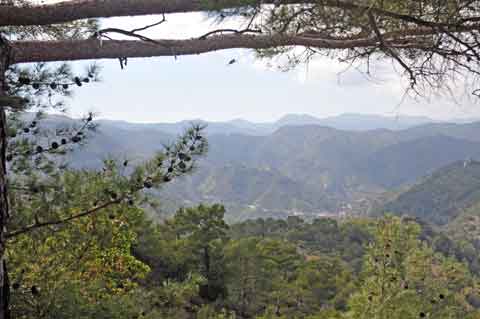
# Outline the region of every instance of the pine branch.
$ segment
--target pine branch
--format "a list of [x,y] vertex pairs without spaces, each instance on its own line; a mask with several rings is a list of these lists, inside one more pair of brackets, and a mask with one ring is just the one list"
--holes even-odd
[[199,126],[194,125],[191,129],[187,130],[184,135],[180,137],[177,143],[166,147],[166,157],[159,161],[154,158],[155,167],[155,171],[137,181],[132,180],[129,182],[132,186],[130,190],[120,195],[116,195],[110,200],[100,205],[95,205],[91,208],[74,214],[70,216],[53,220],[43,222],[37,221],[32,224],[10,232],[4,236],[8,239],[41,228],[50,226],[61,225],[77,219],[91,215],[111,206],[132,198],[133,195],[145,189],[149,189],[155,186],[159,186],[169,182],[176,178],[192,171],[194,161],[194,157],[200,156],[205,154],[207,146],[207,140],[200,134],[203,128]]
[[91,215],[101,210],[109,207],[115,204],[117,204],[125,200],[126,196],[122,196],[114,200],[109,201],[103,204],[73,215],[68,217],[56,220],[44,222],[39,222],[8,233],[4,236],[8,239],[24,234],[39,228],[50,226],[60,225],[86,216]]
[[372,12],[369,11],[368,14],[370,24],[377,38],[380,43],[381,48],[397,61],[405,70],[409,74],[411,83],[411,87],[414,87],[416,83],[416,78],[414,73],[412,70],[399,56],[385,41],[383,36],[379,30]]

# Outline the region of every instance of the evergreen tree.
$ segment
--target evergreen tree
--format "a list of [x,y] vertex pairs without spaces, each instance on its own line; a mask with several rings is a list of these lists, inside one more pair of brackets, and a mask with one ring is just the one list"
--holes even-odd
[[465,299],[465,291],[476,284],[464,265],[458,262],[435,253],[431,248],[417,239],[420,231],[418,224],[411,222],[406,222],[399,218],[390,217],[378,221],[375,232],[375,240],[368,248],[362,278],[362,285],[358,293],[354,294],[350,301],[350,310],[348,318],[440,318],[464,318],[474,310]]

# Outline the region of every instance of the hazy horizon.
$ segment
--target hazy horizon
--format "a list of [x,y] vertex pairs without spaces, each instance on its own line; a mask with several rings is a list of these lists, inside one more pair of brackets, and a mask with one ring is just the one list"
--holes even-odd
[[160,123],[173,124],[181,122],[198,121],[202,121],[212,123],[227,123],[237,121],[245,121],[254,124],[270,124],[278,122],[287,117],[292,116],[306,116],[321,120],[332,119],[347,116],[363,116],[367,117],[369,116],[382,117],[386,119],[396,120],[397,119],[413,119],[415,118],[429,120],[436,122],[476,121],[480,120],[480,118],[473,117],[463,118],[454,118],[447,120],[438,120],[427,116],[417,115],[407,115],[403,114],[397,115],[388,115],[369,113],[343,113],[336,115],[319,117],[314,115],[303,113],[288,113],[267,121],[258,121],[242,118],[235,118],[224,120],[212,121],[202,118],[189,118],[171,121],[131,121],[127,119],[113,119],[99,116],[97,120],[113,121],[124,122],[134,124],[155,124]]

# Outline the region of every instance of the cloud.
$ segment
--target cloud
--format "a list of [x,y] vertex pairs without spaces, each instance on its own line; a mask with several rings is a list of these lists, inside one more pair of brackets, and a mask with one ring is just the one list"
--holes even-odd
[[[91,85],[81,89],[72,101],[72,112],[79,114],[92,109],[99,110],[104,117],[142,122],[174,121],[197,118],[221,121],[240,117],[255,121],[270,121],[288,113],[306,113],[321,117],[336,115],[342,113],[370,113],[392,115],[408,114],[413,115],[425,115],[439,119],[474,116],[480,114],[477,106],[470,101],[463,100],[457,105],[449,99],[436,97],[428,101],[422,100],[416,101],[410,98],[402,99],[407,81],[401,78],[399,70],[388,60],[373,61],[371,65],[371,77],[366,76],[365,64],[358,64],[346,69],[348,65],[331,58],[320,57],[287,73],[278,71],[278,66],[285,62],[280,59],[269,61],[256,59],[253,50],[227,50],[196,56],[186,56],[178,58],[136,59],[129,63],[126,70],[120,71],[117,61],[104,62],[105,68],[103,73],[104,83]],[[240,21],[231,20],[222,25],[213,25],[211,20],[203,13],[169,14],[166,22],[144,33],[151,38],[186,38],[197,37],[215,28],[224,27],[239,27]],[[157,22],[162,16],[156,16],[103,19],[103,27],[115,27],[129,30]],[[226,63],[233,57],[239,62],[229,67]],[[463,90],[463,85],[458,83],[458,91]]]
[[[197,12],[193,13],[179,13],[166,15],[166,22],[142,32],[143,35],[156,39],[185,39],[199,37],[208,32],[216,29],[225,28],[241,28],[244,20],[236,19],[228,19],[221,23],[217,23],[205,13]],[[146,26],[161,21],[163,17],[160,15],[149,15],[151,16],[127,17],[122,17],[102,19],[102,28],[113,27],[129,30]],[[122,36],[117,37],[122,38]]]

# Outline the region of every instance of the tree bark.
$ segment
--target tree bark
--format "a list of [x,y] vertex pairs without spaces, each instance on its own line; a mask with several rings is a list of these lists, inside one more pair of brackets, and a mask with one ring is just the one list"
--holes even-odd
[[[9,305],[9,296],[10,288],[7,271],[5,257],[5,250],[6,240],[5,235],[7,231],[7,226],[9,215],[6,167],[6,162],[5,158],[7,146],[7,124],[6,119],[5,106],[0,106],[0,319],[6,319],[10,318]],[[10,50],[8,42],[0,36],[0,97],[4,97],[6,95],[5,78],[5,72],[9,64]]]
[[204,247],[203,250],[203,257],[204,261],[205,273],[208,281],[209,280],[211,279],[210,272],[210,256],[209,252],[208,247]]
[[[244,48],[251,49],[262,49],[285,46],[296,46],[313,47],[319,49],[342,49],[365,48],[378,46],[378,39],[374,38],[351,40],[335,40],[300,36],[278,35],[240,35],[234,34],[213,36],[203,39],[169,40],[156,40],[156,43],[134,40],[107,40],[101,41],[96,39],[69,41],[16,41],[11,43],[12,49],[11,63],[44,62],[95,59],[110,59],[124,57],[135,58],[161,56],[174,56],[200,54],[219,50]],[[425,43],[414,39],[384,39],[390,48],[425,48]]]
[[[252,1],[238,0],[126,0],[73,0],[52,4],[47,4],[35,6],[0,6],[0,26],[41,25],[55,24],[69,22],[80,19],[110,17],[145,15],[192,12],[215,10],[245,6],[245,2],[252,3]],[[281,0],[284,4],[307,3],[312,3],[316,0]],[[279,2],[275,0],[263,0],[261,4],[270,4]]]

